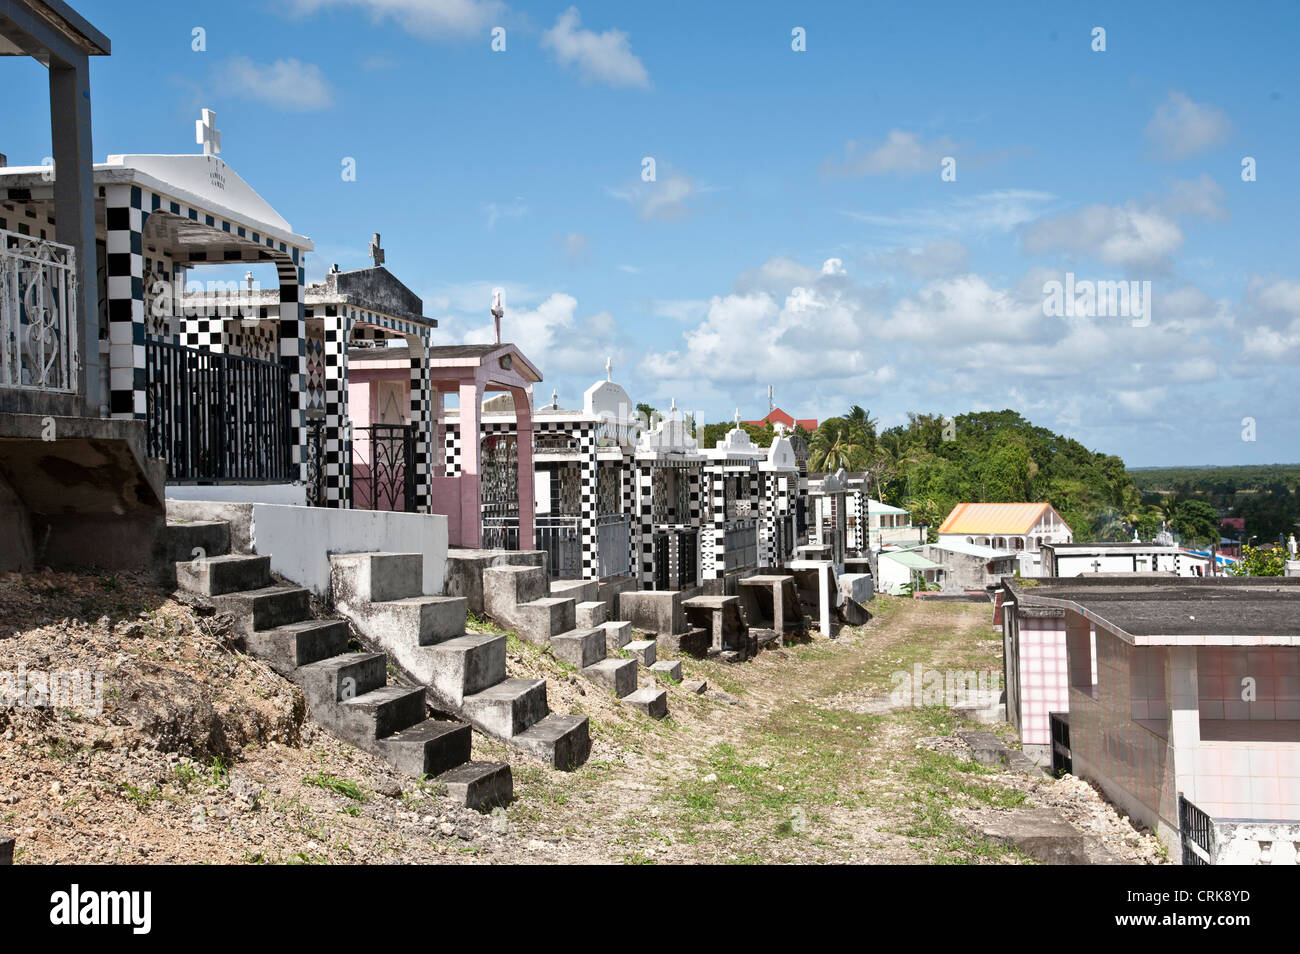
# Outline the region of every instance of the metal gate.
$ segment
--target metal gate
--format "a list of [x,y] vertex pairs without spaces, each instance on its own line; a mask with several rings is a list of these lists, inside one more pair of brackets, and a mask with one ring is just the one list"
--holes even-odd
[[148,454],[165,460],[168,481],[287,481],[298,475],[291,473],[291,445],[289,375],[279,363],[193,348],[158,339],[145,338],[146,411]]
[[412,425],[377,425],[353,428],[351,463],[351,496],[353,508],[358,509],[415,512],[415,433]]
[[1068,713],[1062,712],[1049,713],[1049,722],[1052,748],[1051,755],[1053,776],[1059,778],[1064,774],[1072,774],[1072,768]]
[[1213,865],[1215,845],[1214,825],[1209,816],[1188,800],[1180,792],[1178,802],[1179,826],[1182,849],[1182,864],[1187,865]]

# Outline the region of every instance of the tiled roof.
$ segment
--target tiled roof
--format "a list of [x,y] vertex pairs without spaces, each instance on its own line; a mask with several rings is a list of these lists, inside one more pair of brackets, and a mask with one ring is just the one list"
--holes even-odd
[[938,529],[939,534],[1017,534],[1028,533],[1047,510],[1052,509],[1050,503],[962,503],[957,505]]

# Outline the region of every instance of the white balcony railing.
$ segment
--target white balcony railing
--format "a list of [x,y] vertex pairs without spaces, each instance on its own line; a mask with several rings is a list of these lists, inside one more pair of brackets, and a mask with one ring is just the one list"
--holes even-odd
[[67,392],[75,392],[78,385],[78,352],[77,291],[75,250],[70,246],[0,230],[0,387]]

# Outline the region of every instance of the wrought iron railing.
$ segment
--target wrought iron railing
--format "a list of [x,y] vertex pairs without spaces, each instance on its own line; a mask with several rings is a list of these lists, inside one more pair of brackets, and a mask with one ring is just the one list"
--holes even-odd
[[750,567],[758,565],[758,530],[756,517],[729,522],[725,526],[724,565],[726,571]]
[[79,355],[75,250],[69,246],[0,229],[0,386],[74,393],[78,387]]
[[351,485],[353,509],[414,512],[416,483],[414,455],[415,432],[412,425],[374,425],[353,428]]
[[519,521],[517,515],[483,515],[481,519],[481,540],[483,549],[508,550],[519,550]]
[[1210,865],[1214,863],[1215,845],[1215,833],[1213,821],[1206,813],[1188,800],[1180,792],[1178,800],[1179,825],[1182,849],[1182,864],[1187,865]]
[[166,460],[168,481],[287,481],[298,475],[291,473],[291,445],[289,375],[279,363],[192,348],[159,339],[145,339],[146,396],[149,454]]
[[551,576],[557,579],[573,579],[582,577],[581,531],[578,517],[569,515],[537,515],[535,519],[535,547],[548,553]]
[[630,514],[601,514],[597,520],[597,527],[599,575],[601,579],[612,577],[630,575],[632,571],[630,544]]

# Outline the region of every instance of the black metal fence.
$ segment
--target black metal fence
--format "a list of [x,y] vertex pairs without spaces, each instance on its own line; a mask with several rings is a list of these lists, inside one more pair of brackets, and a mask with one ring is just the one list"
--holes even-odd
[[413,425],[375,425],[353,428],[351,482],[352,506],[356,509],[414,512],[416,508],[415,437]]
[[1070,745],[1069,718],[1067,712],[1054,712],[1049,714],[1049,721],[1051,740],[1051,757],[1052,773],[1054,777],[1060,777],[1064,774],[1072,774],[1072,759]]
[[1213,821],[1206,813],[1189,801],[1180,792],[1178,802],[1179,825],[1182,849],[1182,864],[1187,865],[1213,865],[1215,838]]
[[145,343],[147,431],[150,455],[166,460],[168,481],[286,481],[292,479],[289,375],[279,363],[197,349],[149,337]]

